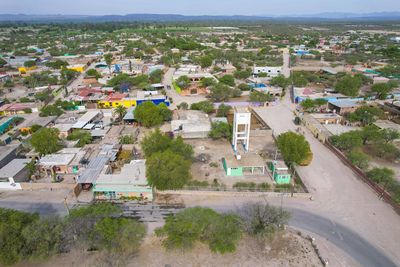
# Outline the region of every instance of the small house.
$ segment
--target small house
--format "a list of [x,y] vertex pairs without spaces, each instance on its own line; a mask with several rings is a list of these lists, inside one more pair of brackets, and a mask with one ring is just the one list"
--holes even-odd
[[115,174],[113,173],[106,173],[100,174],[96,181],[93,182],[93,190],[95,199],[102,200],[114,200],[118,199],[141,200],[146,200],[151,201],[153,198],[153,191],[151,186],[149,186],[146,176],[146,167],[145,160],[132,160],[129,164],[125,164],[121,169],[120,173]]
[[0,179],[1,181],[10,179],[11,178],[16,182],[24,182],[28,180],[28,171],[27,164],[31,161],[28,159],[14,159],[6,165],[0,169]]
[[288,168],[284,162],[282,161],[273,161],[268,164],[269,166],[270,171],[272,172],[272,176],[274,180],[277,184],[290,184],[291,178]]
[[251,153],[240,155],[230,155],[222,159],[225,172],[227,176],[236,176],[253,175],[257,175],[257,174],[261,175],[265,174],[265,166],[264,161],[259,155]]

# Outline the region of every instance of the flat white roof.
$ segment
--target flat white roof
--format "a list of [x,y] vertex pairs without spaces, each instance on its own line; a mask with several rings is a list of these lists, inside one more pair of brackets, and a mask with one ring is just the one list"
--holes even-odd
[[96,182],[96,185],[130,185],[147,186],[148,184],[146,176],[146,167],[145,160],[132,160],[129,164],[125,164],[121,169],[121,172],[118,174],[100,174]]
[[71,127],[77,129],[81,129],[87,124],[91,121],[97,116],[100,114],[100,111],[96,110],[92,110],[88,111],[81,117],[78,120],[78,121]]
[[67,165],[73,160],[76,155],[75,153],[73,154],[50,154],[43,157],[39,160],[39,165],[44,166],[50,166],[63,165]]

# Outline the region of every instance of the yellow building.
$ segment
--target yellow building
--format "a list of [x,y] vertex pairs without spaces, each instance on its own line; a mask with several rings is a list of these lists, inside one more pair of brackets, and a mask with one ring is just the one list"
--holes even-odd
[[99,108],[115,108],[121,105],[127,108],[134,107],[136,106],[136,99],[130,98],[123,98],[125,99],[113,100],[102,100],[98,102]]
[[75,65],[67,66],[67,69],[76,71],[82,73],[84,72],[87,66],[88,65],[82,64],[79,64]]
[[19,67],[18,70],[20,74],[25,74],[29,71],[35,70],[37,67],[35,66],[31,66],[33,67]]

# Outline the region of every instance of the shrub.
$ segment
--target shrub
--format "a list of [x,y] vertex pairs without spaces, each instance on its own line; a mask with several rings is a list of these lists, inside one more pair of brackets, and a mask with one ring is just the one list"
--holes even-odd
[[247,203],[239,210],[239,214],[241,218],[242,224],[243,229],[249,234],[256,237],[264,239],[271,239],[275,234],[275,233],[284,229],[284,225],[287,224],[291,216],[290,212],[262,203]]
[[352,150],[351,152],[347,154],[348,159],[356,166],[363,170],[367,169],[369,164],[369,156],[364,153],[360,151],[356,150]]
[[208,114],[213,112],[214,110],[214,104],[209,101],[202,101],[195,103],[191,104],[190,109],[193,110],[200,110],[204,112],[204,113],[208,113]]
[[207,208],[196,207],[194,208],[188,208],[178,213],[174,216],[168,217],[164,226],[161,228],[156,229],[156,234],[161,237],[163,237],[163,245],[168,249],[174,249],[178,248],[183,249],[191,249],[197,241],[207,244],[212,251],[222,253],[231,252],[235,251],[236,246],[242,235],[241,230],[239,217],[232,214],[220,214],[211,209]]

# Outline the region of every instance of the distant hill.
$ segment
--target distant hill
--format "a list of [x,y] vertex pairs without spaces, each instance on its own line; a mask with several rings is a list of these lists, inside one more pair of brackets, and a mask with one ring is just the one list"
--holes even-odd
[[285,20],[309,20],[316,21],[321,20],[325,21],[336,20],[354,20],[358,21],[363,20],[376,20],[380,21],[389,20],[400,20],[400,12],[382,12],[362,14],[329,12],[325,13],[306,15],[299,15],[277,16],[266,15],[262,16],[246,16],[242,15],[226,16],[211,15],[195,16],[189,16],[174,14],[138,14],[116,15],[91,16],[89,15],[37,15],[15,14],[0,14],[0,22],[132,22],[136,21],[143,22],[149,22],[200,21],[207,21],[211,20],[216,21],[255,21],[272,20],[276,21]]

